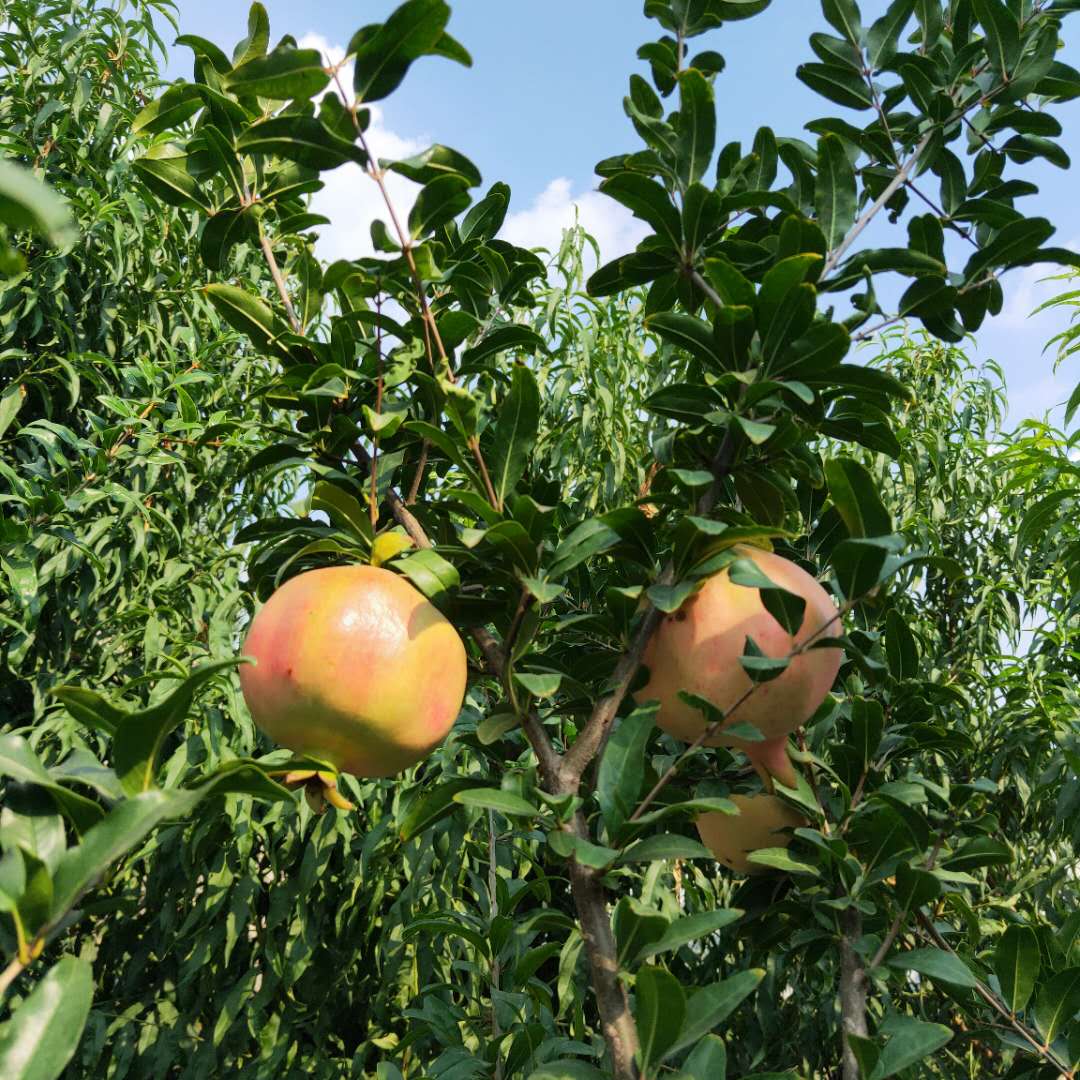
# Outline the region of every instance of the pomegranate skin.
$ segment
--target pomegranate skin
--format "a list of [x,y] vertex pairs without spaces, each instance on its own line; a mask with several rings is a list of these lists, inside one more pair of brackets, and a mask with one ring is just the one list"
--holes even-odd
[[[757,589],[732,583],[727,568],[717,573],[676,611],[666,616],[648,644],[642,660],[649,668],[649,681],[635,695],[637,702],[660,701],[657,724],[668,733],[689,743],[697,739],[708,724],[702,713],[677,697],[681,689],[703,697],[727,713],[752,685],[739,661],[749,635],[767,657],[782,658],[836,617],[837,607],[817,581],[790,560],[760,549],[741,546],[736,553],[751,560],[777,585],[802,597],[806,602],[802,624],[794,637],[765,609]],[[746,721],[757,727],[768,741],[785,738],[813,715],[831,689],[842,662],[841,648],[816,648],[795,657],[781,676],[762,684],[731,714],[730,725]],[[724,734],[722,729],[705,744],[735,746],[748,751],[764,745]],[[842,631],[837,620],[821,636],[836,636]]]
[[390,777],[424,758],[446,737],[460,710],[466,686],[466,653],[461,639],[447,619],[405,579],[383,568],[360,565],[312,570],[289,580],[271,596],[252,622],[242,650],[256,662],[240,667],[239,676],[244,696],[255,723],[276,742],[300,754],[310,754],[332,762],[338,769],[362,777]]
[[740,813],[731,815],[720,812],[710,812],[700,816],[696,823],[702,842],[722,864],[739,873],[751,875],[766,871],[768,867],[750,862],[748,856],[754,851],[766,848],[787,848],[792,840],[790,834],[781,830],[808,826],[807,820],[776,796],[769,793],[749,796],[731,795],[730,799],[737,807]]

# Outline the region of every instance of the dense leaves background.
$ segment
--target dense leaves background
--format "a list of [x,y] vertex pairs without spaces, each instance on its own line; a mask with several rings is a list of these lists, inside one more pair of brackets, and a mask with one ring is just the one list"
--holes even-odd
[[[720,143],[712,87],[724,60],[692,41],[769,0],[648,0],[659,37],[643,46],[624,106],[644,146],[600,162],[601,188],[649,224],[654,235],[589,277],[590,239],[574,229],[556,253],[528,253],[497,238],[511,193],[443,145],[400,163],[368,160],[365,105],[391,94],[414,63],[470,62],[441,0],[409,0],[386,23],[358,30],[339,71],[286,36],[275,47],[260,4],[233,55],[192,36],[193,81],[159,87],[157,26],[168,3],[3,2],[3,118],[0,444],[3,840],[0,892],[8,1019],[0,1034],[3,1076],[133,1076],[624,1077],[1071,1076],[1080,1060],[1080,922],[1075,869],[1080,803],[1076,678],[1076,440],[1035,422],[1005,434],[1001,373],[965,360],[963,338],[1000,306],[1009,268],[1076,257],[1048,244],[1053,227],[1016,206],[1035,192],[1022,167],[1035,156],[1064,164],[1053,105],[1080,92],[1080,76],[1055,56],[1071,2],[897,0],[865,22],[852,0],[826,0],[801,78],[840,112],[809,125],[813,142],[760,130],[751,150]],[[352,559],[388,563],[442,605],[472,644],[470,695],[450,739],[423,764],[395,781],[339,780],[358,811],[317,814],[278,783],[288,758],[254,732],[231,671],[247,616],[280,580],[307,568]],[[760,856],[778,872],[747,880],[729,878],[694,839],[693,814],[760,785],[737,751],[682,752],[626,694],[648,629],[747,542],[770,543],[827,580],[846,610],[845,663],[834,694],[799,737],[800,787],[782,792],[811,819],[788,850]],[[351,162],[416,181],[416,201],[371,224],[376,256],[320,265],[305,200],[325,170]],[[862,248],[863,227],[881,210],[901,232],[893,248]],[[910,278],[896,311],[879,302],[873,282],[882,273]]]

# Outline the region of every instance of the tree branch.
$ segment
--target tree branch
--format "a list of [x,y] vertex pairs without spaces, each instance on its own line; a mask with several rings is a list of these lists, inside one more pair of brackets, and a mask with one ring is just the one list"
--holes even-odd
[[912,154],[902,166],[881,194],[859,219],[837,247],[830,253],[819,280],[824,280],[836,267],[854,242],[901,186],[905,184],[908,176],[917,163],[923,152],[932,139],[934,128],[923,136]]
[[[616,945],[599,872],[572,859],[569,865],[571,885],[591,972],[603,1034],[612,1056],[613,1077],[617,1080],[637,1080],[638,1074],[635,1058],[639,1048],[637,1028],[631,1012],[625,985],[620,981]],[[568,830],[577,835],[587,832],[579,814]]]
[[260,244],[266,262],[292,328],[297,334],[303,333],[303,329],[288,293],[284,277],[274,255],[271,243],[260,222],[259,231]]
[[853,906],[840,913],[841,934],[840,943],[841,964],[840,997],[843,1036],[842,1067],[843,1080],[861,1080],[858,1062],[849,1044],[847,1036],[868,1037],[866,1014],[867,984],[864,969],[855,947],[862,935],[862,916],[858,909]]

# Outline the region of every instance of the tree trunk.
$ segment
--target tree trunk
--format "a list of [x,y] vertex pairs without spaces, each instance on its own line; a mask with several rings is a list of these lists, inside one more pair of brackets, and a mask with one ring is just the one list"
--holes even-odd
[[843,1038],[842,1057],[842,1070],[843,1080],[860,1080],[859,1065],[847,1041],[847,1035],[851,1034],[866,1038],[868,1034],[866,1019],[866,979],[862,962],[854,947],[862,935],[862,918],[857,908],[851,907],[841,913],[840,920],[842,931],[840,943],[841,957],[840,996]]
[[572,889],[591,972],[591,979],[596,996],[604,1036],[612,1057],[614,1080],[638,1080],[639,1075],[635,1059],[639,1046],[636,1024],[630,1011],[627,993],[618,976],[617,952],[603,887],[597,872],[572,860],[569,866]]

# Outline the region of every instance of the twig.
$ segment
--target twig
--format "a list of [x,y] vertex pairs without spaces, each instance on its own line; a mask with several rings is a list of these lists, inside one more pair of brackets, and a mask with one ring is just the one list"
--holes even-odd
[[[662,620],[662,614],[647,600],[638,628],[626,652],[617,664],[611,680],[612,689],[597,701],[589,720],[563,759],[561,774],[564,790],[576,792],[586,768],[606,745],[608,736],[622,702],[625,698],[649,641]],[[712,462],[713,482],[697,503],[697,513],[702,516],[710,511],[718,498],[722,481],[730,472],[734,458],[734,438],[728,430]],[[668,565],[658,577],[657,585],[670,584],[674,578],[674,568]]]
[[16,955],[0,975],[0,999],[4,996],[11,984],[27,966],[20,958]]
[[854,242],[888,202],[900,187],[904,185],[908,176],[919,160],[923,152],[932,139],[935,128],[923,136],[912,154],[900,168],[881,194],[858,220],[842,241],[830,254],[819,280],[824,280],[836,267]]
[[423,438],[421,445],[421,450],[419,459],[405,502],[407,506],[415,504],[422,483],[427,463],[430,445],[429,439]]
[[[1044,1061],[1059,1070],[1065,1080],[1073,1080],[1077,1071],[1058,1058],[1048,1045],[1042,1044],[1026,1025],[1020,1022],[999,997],[983,984],[981,980],[975,979],[975,988],[980,997],[1004,1018],[1017,1034],[1026,1040]],[[927,917],[918,911],[917,917],[925,934],[939,948],[955,956],[955,951]]]
[[274,255],[270,240],[260,222],[259,230],[260,246],[281,300],[285,309],[291,328],[298,334],[303,332],[302,325],[296,313],[287,289],[284,277]]
[[[358,141],[368,161],[368,174],[377,184],[411,274],[416,298],[424,325],[429,363],[434,371],[431,348],[432,342],[437,349],[443,374],[451,384],[455,381],[446,350],[427,298],[426,289],[415,260],[411,235],[405,231],[397,214],[386,186],[383,171],[373,158],[358,117],[359,103],[355,100],[350,102],[335,67],[333,74],[336,86],[350,114]],[[489,502],[497,509],[501,510],[501,502],[493,486],[477,437],[473,435],[466,441],[479,470]]]

